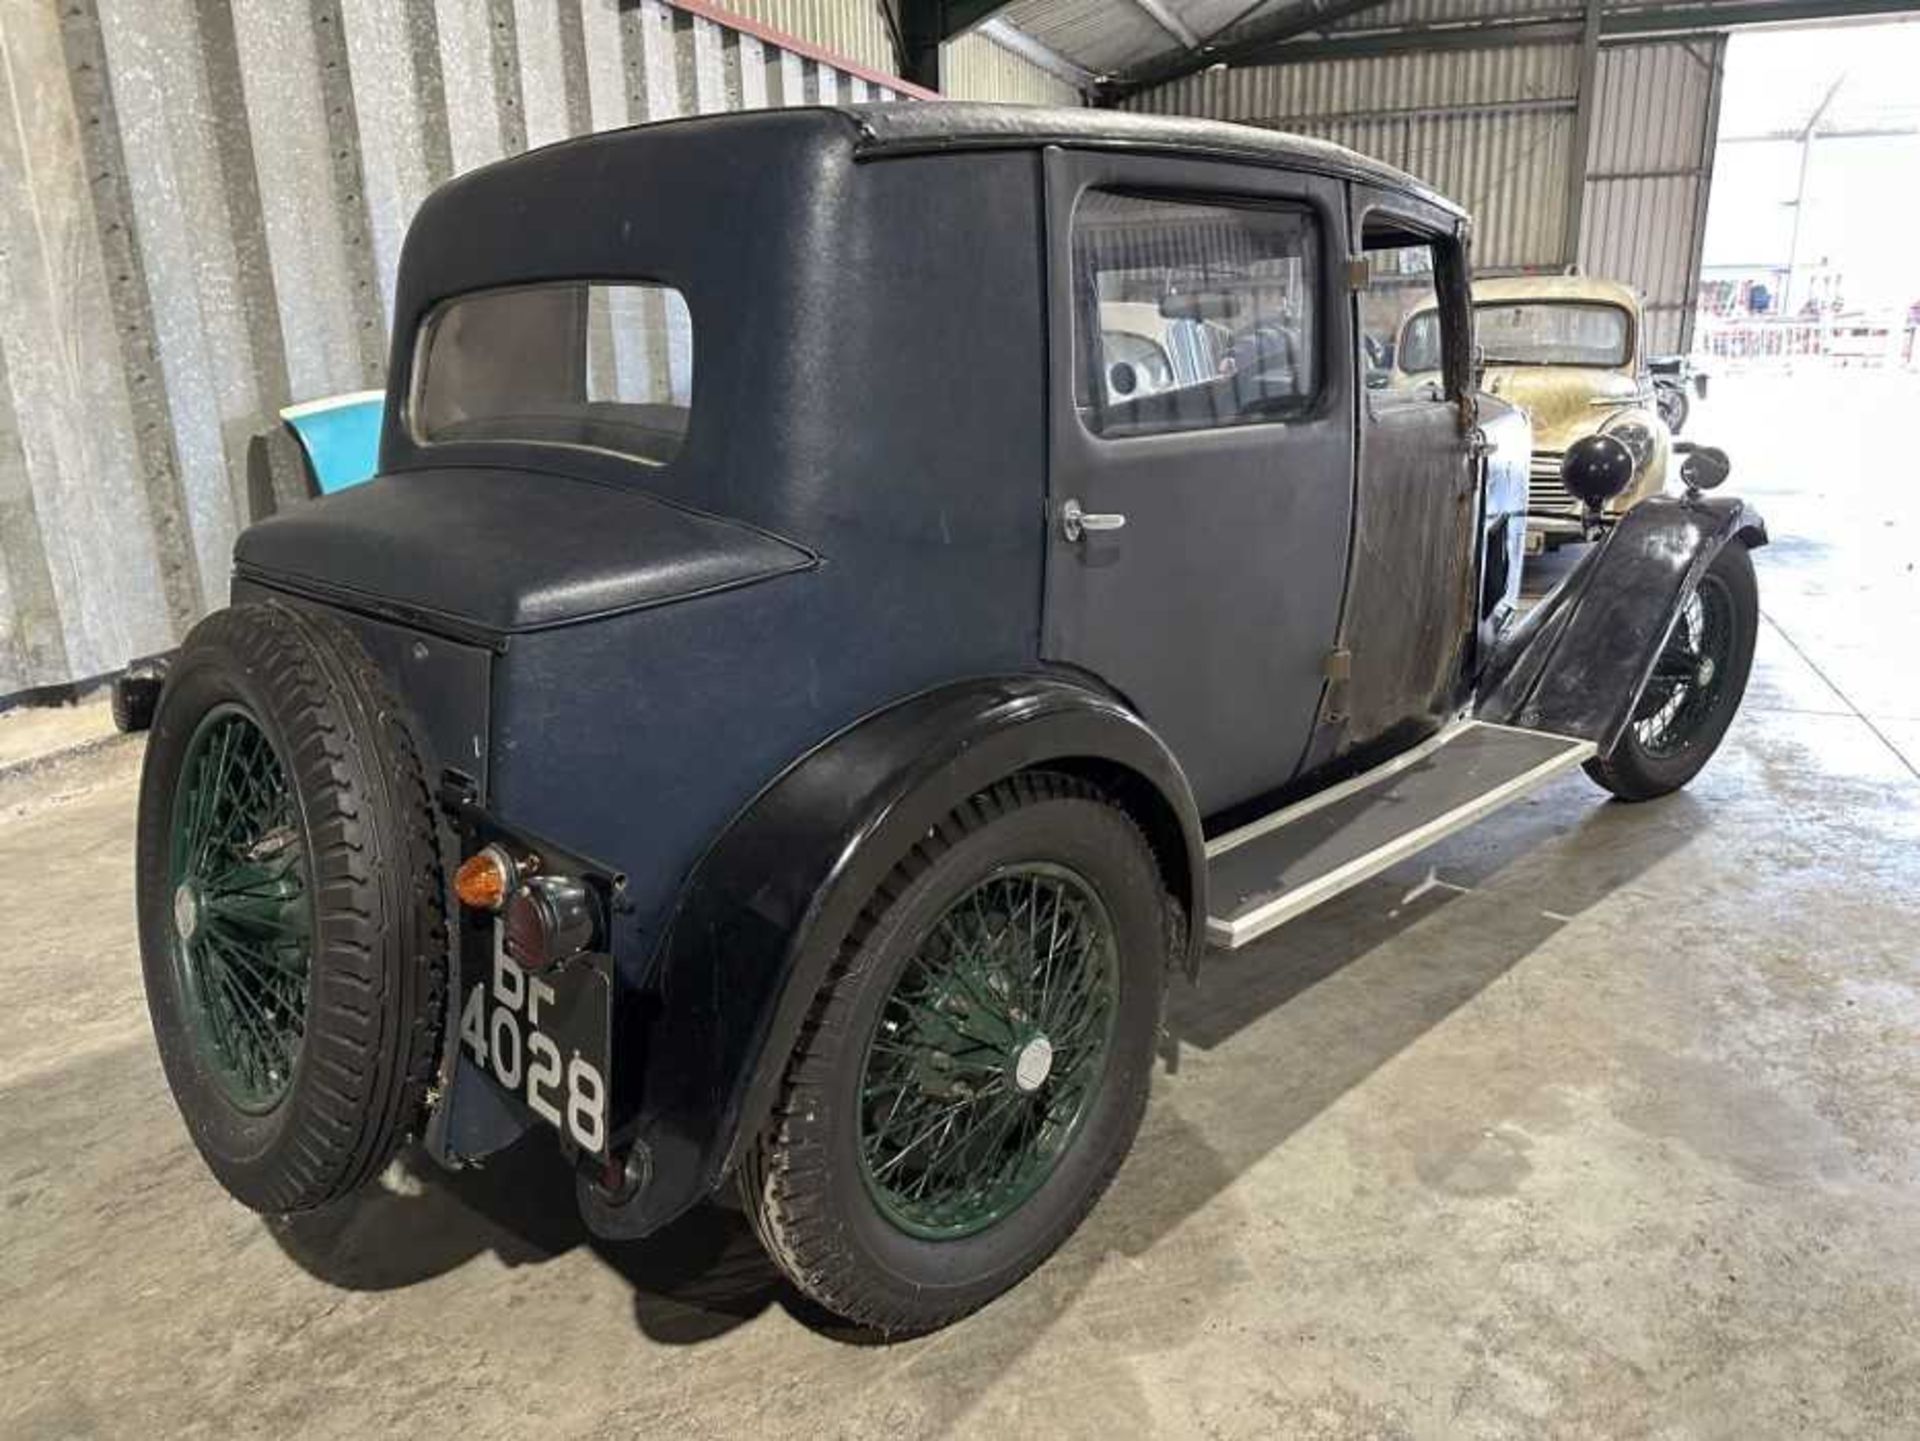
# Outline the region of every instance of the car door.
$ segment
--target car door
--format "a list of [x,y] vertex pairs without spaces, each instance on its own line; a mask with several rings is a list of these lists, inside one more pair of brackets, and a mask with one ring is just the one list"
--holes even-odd
[[[1352,231],[1358,243],[1353,315],[1361,343],[1354,362],[1365,378],[1359,410],[1355,538],[1336,671],[1345,675],[1330,692],[1312,752],[1315,764],[1369,748],[1388,750],[1436,729],[1464,701],[1469,647],[1475,632],[1483,464],[1470,409],[1470,327],[1464,248],[1452,217],[1407,198],[1355,186]],[[1389,373],[1367,360],[1390,346],[1397,361]],[[1410,327],[1403,322],[1424,306],[1431,316]]]
[[1216,812],[1279,786],[1296,772],[1311,734],[1339,614],[1352,511],[1353,367],[1328,362],[1354,345],[1333,277],[1344,248],[1343,186],[1325,178],[1193,160],[1052,150],[1046,156],[1050,283],[1050,524],[1043,643],[1046,658],[1099,676],[1139,711],[1181,761],[1203,812]]

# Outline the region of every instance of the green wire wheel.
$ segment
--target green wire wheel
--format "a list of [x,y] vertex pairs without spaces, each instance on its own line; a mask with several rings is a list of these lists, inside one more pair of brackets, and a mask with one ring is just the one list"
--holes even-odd
[[228,703],[207,711],[189,740],[172,804],[170,887],[174,954],[193,1035],[209,1072],[236,1107],[258,1114],[280,1103],[290,1085],[304,1036],[313,920],[309,866],[296,801],[283,765],[264,729],[242,705]]
[[1003,868],[953,901],[924,938],[888,996],[868,1047],[861,1092],[863,1177],[883,1215],[909,1234],[936,1240],[972,1235],[1002,1220],[1039,1189],[1072,1139],[1102,1078],[1116,1010],[1118,967],[1111,919],[1086,879],[1064,866],[1035,862]]
[[136,882],[143,976],[159,1057],[188,1134],[218,1181],[240,1202],[270,1215],[309,1210],[371,1181],[426,1118],[441,1051],[450,950],[440,821],[410,721],[358,639],[337,621],[276,603],[251,603],[216,612],[194,628],[170,665],[147,742],[137,823]]
[[802,1293],[838,1316],[889,1336],[928,1331],[982,1306],[1015,1284],[1067,1241],[1106,1189],[1135,1137],[1147,1102],[1169,961],[1184,932],[1184,914],[1136,817],[1087,780],[1066,774],[1028,770],[995,783],[904,844],[905,855],[871,890],[790,1053],[780,1092],[738,1171],[741,1199],[769,1255]]

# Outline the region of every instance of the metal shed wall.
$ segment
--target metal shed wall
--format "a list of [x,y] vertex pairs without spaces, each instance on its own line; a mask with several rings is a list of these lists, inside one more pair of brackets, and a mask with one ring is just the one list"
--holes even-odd
[[1578,258],[1589,273],[1624,278],[1642,291],[1648,348],[1655,352],[1684,350],[1691,344],[1727,40],[1720,36],[1602,46],[1596,74],[1595,117],[1588,157]]
[[1084,99],[1072,84],[1034,65],[980,33],[968,33],[942,46],[940,88],[943,95],[958,99],[988,100],[1057,106],[1078,106]]
[[1130,108],[1230,119],[1327,138],[1405,169],[1467,207],[1476,217],[1475,258],[1484,270],[1550,266],[1560,261],[1562,214],[1577,89],[1578,47],[1563,44],[1375,56],[1294,65],[1255,67],[1189,77],[1139,97]]
[[[286,403],[382,384],[399,247],[412,212],[433,186],[475,165],[574,134],[687,113],[901,96],[885,21],[871,0],[738,0],[738,24],[705,0],[7,0],[0,8],[0,396],[0,696],[96,676],[168,647],[226,594],[230,551],[244,499],[246,442]],[[950,45],[959,91],[973,98],[1078,101],[1050,76],[978,36]],[[761,34],[769,24],[793,32],[791,48]]]
[[[1577,43],[1538,43],[1360,56],[1196,74],[1133,97],[1127,108],[1228,119],[1324,137],[1404,168],[1465,205],[1475,215],[1475,264],[1482,273],[1553,268],[1577,260],[1585,270],[1635,284],[1646,297],[1650,346],[1679,349],[1689,341],[1726,40],[1722,36],[1601,44],[1595,72],[1577,255],[1566,253],[1568,206],[1575,191],[1574,152],[1582,51]],[[1374,24],[1436,22],[1487,13],[1475,0],[1400,0],[1388,10],[1353,17]],[[1500,13],[1526,14],[1531,0],[1515,0]]]

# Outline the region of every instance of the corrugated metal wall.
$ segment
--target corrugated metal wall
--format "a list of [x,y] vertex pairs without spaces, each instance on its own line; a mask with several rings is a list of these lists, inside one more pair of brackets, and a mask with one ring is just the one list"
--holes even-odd
[[1580,239],[1580,262],[1591,273],[1626,278],[1642,291],[1649,348],[1656,352],[1681,350],[1691,341],[1727,40],[1725,36],[1601,47]]
[[878,1],[844,0],[726,0],[726,8],[833,52],[871,70],[892,74],[898,66],[887,20]]
[[1297,65],[1248,68],[1188,78],[1144,95],[1134,107],[1239,120],[1327,138],[1405,169],[1467,207],[1476,216],[1475,261],[1486,270],[1552,265],[1560,261],[1561,234],[1577,85],[1578,48],[1570,45],[1530,45],[1496,49],[1397,54]]
[[957,99],[975,99],[1061,106],[1081,105],[1083,97],[1071,84],[1037,67],[981,34],[966,34],[943,46],[941,60],[941,93]]
[[[1466,206],[1476,216],[1475,263],[1483,273],[1565,265],[1564,243],[1579,89],[1579,45],[1555,43],[1380,55],[1194,75],[1134,98],[1129,108],[1237,120],[1328,138],[1408,170]],[[1588,272],[1629,281],[1647,297],[1650,345],[1678,349],[1690,333],[1725,40],[1696,38],[1601,46],[1596,76],[1578,260]],[[1427,23],[1487,14],[1485,0],[1401,0],[1388,10],[1366,12],[1352,23]],[[1512,0],[1500,13],[1523,14],[1531,0]]]
[[[398,250],[410,215],[433,185],[483,162],[573,134],[684,113],[896,96],[895,87],[725,23],[701,0],[0,0],[0,519],[0,696],[96,675],[172,645],[198,616],[224,600],[249,438],[285,403],[382,384]],[[742,12],[876,73],[893,70],[892,46],[877,0],[735,0]],[[1076,100],[1051,77],[977,36],[949,47],[958,92],[974,98]]]

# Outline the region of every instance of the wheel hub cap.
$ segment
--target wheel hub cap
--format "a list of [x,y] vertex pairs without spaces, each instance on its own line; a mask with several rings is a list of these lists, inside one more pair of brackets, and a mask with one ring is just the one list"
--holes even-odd
[[177,937],[183,944],[191,942],[199,928],[201,907],[197,891],[191,880],[181,882],[176,888],[173,901],[173,916]]
[[1043,1034],[1032,1038],[1015,1054],[1014,1079],[1017,1090],[1026,1093],[1037,1091],[1047,1080],[1053,1065],[1054,1051],[1050,1042]]

